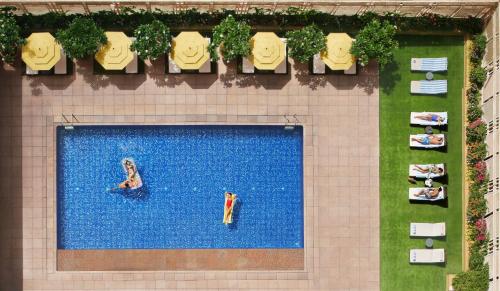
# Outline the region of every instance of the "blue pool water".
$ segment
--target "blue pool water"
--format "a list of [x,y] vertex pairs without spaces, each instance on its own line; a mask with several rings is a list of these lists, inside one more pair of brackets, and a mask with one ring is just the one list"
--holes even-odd
[[[303,145],[302,128],[298,127],[293,131],[285,131],[282,126],[80,126],[71,131],[57,127],[57,197],[58,219],[58,249],[77,249],[218,248],[303,248]],[[144,184],[140,190],[110,190],[126,178],[121,162],[124,157],[132,157],[135,161]],[[239,194],[239,201],[235,204],[233,224],[227,226],[222,223],[225,190]]]

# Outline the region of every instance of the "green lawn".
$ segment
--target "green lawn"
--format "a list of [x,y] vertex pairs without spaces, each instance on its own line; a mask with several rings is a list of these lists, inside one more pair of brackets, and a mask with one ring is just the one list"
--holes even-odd
[[[381,242],[381,289],[389,291],[404,290],[445,290],[447,273],[456,273],[461,270],[462,206],[462,140],[461,131],[463,123],[461,109],[462,103],[464,37],[430,36],[405,36],[400,38],[400,47],[395,54],[395,64],[388,66],[380,72],[380,152]],[[408,182],[408,167],[410,163],[436,163],[445,162],[448,168],[448,205],[418,204],[408,203],[408,188],[413,185]],[[410,111],[447,111],[449,118],[448,128],[442,131],[447,133],[448,148],[442,151],[430,150],[411,150],[408,144],[409,134],[423,133],[423,128],[409,125]],[[435,248],[445,248],[447,257],[445,265],[409,265],[409,249],[414,248],[425,248],[423,239],[409,238],[409,222],[446,222],[446,238],[435,242]],[[448,94],[441,96],[410,95],[410,80],[425,80],[425,73],[410,73],[410,58],[415,57],[444,57],[448,57],[448,73],[435,73],[435,79],[448,79]],[[424,181],[419,181],[418,186],[422,186]]]

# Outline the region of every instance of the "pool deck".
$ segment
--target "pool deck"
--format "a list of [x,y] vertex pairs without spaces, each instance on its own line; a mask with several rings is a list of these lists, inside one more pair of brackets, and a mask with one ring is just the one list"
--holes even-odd
[[[78,61],[74,76],[47,76],[31,77],[21,76],[20,69],[0,68],[0,113],[1,154],[3,162],[0,166],[3,174],[0,178],[0,281],[7,290],[145,290],[197,289],[322,290],[379,290],[379,105],[377,68],[371,64],[356,76],[341,76],[313,77],[308,75],[306,65],[293,65],[290,76],[235,76],[234,64],[227,66],[219,62],[219,74],[211,76],[190,75],[166,77],[163,73],[164,59],[147,65],[145,75],[132,76],[103,76],[92,74],[92,61]],[[149,267],[142,271],[124,268],[122,263],[127,261],[124,255],[85,257],[92,270],[96,263],[117,271],[61,271],[66,264],[73,264],[78,261],[56,248],[55,181],[55,126],[60,124],[63,114],[76,116],[80,123],[91,124],[284,124],[283,114],[295,114],[304,128],[304,249],[293,255],[287,254],[287,250],[265,250],[258,254],[250,250],[218,250],[214,252],[199,250],[173,250],[129,251],[143,253],[137,264]],[[152,265],[168,263],[184,265],[183,271],[174,271],[168,266],[160,271],[152,271]],[[231,257],[227,266],[221,265],[221,256]],[[275,259],[281,254],[289,255],[286,259]],[[228,267],[239,271],[219,271]]]

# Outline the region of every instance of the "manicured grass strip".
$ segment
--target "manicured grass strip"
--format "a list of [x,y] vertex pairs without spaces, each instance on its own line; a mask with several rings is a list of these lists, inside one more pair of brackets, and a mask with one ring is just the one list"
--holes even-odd
[[[462,37],[439,36],[401,36],[400,41],[400,48],[395,55],[395,64],[388,66],[380,72],[380,157],[381,249],[381,289],[389,291],[398,290],[445,290],[446,274],[461,271],[462,214],[462,144],[461,129],[463,124],[461,115],[463,78],[463,47],[464,41]],[[424,186],[422,180],[415,186],[408,182],[408,165],[412,163],[437,163],[446,162],[448,169],[448,177],[442,181],[448,185],[448,205],[412,204],[408,202],[408,187]],[[442,151],[409,149],[409,134],[423,133],[423,128],[409,126],[410,111],[448,111],[449,125],[443,131],[447,136],[448,147]],[[434,248],[445,248],[447,257],[445,265],[409,265],[409,249],[414,248],[425,248],[425,239],[409,238],[409,226],[411,222],[446,222],[447,232],[446,239],[435,240]],[[425,80],[425,73],[414,73],[410,71],[410,61],[411,57],[448,57],[448,73],[434,73],[435,79],[448,79],[448,94],[441,96],[410,95],[410,80]]]

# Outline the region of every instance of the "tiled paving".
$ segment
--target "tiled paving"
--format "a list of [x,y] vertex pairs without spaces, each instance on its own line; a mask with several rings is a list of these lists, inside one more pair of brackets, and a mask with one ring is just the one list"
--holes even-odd
[[[5,67],[0,69],[1,130],[0,153],[2,157],[0,183],[0,279],[5,290],[160,290],[184,289],[215,290],[222,289],[271,290],[379,290],[379,207],[378,74],[375,66],[370,66],[355,76],[309,77],[305,66],[292,66],[291,76],[275,76],[241,77],[235,76],[233,63],[228,68],[220,62],[218,76],[164,76],[163,60],[147,65],[146,76],[97,76],[92,74],[91,60],[77,62],[74,76],[22,77],[20,71]],[[61,119],[61,114],[75,114],[79,121],[95,124],[123,123],[130,124],[284,124],[283,114],[296,114],[304,128],[304,174],[305,228],[304,271],[163,271],[65,272],[56,270],[56,260],[54,128]]]

